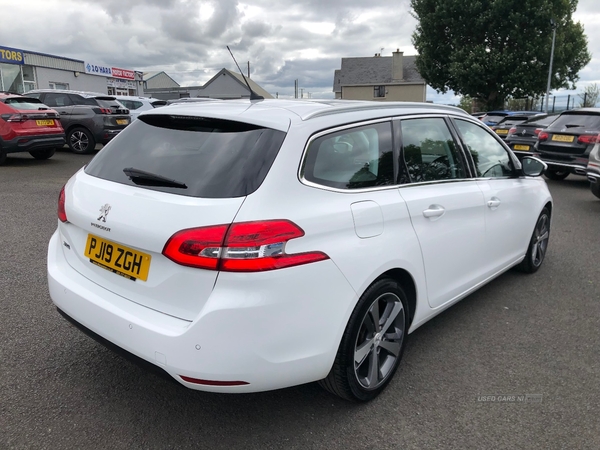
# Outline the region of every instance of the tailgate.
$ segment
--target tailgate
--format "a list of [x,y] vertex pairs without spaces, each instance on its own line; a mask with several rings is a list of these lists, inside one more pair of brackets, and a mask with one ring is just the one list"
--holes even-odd
[[194,320],[212,291],[218,272],[181,266],[161,255],[164,245],[173,234],[183,229],[211,225],[231,223],[246,197],[219,199],[193,198],[129,186],[93,177],[80,171],[65,188],[67,217],[69,222],[60,224],[59,228],[65,257],[72,268],[92,281],[125,299],[181,319]]

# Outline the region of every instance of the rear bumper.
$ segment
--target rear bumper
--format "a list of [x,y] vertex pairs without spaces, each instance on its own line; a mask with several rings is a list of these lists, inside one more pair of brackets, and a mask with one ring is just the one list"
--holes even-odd
[[589,181],[594,184],[599,183],[600,183],[600,163],[597,168],[589,165],[588,166],[586,170],[586,175]]
[[[287,269],[255,274],[220,273],[214,289],[204,304],[198,316],[191,321],[175,318],[129,301],[93,283],[71,268],[65,258],[59,236],[56,232],[51,239],[48,251],[48,280],[50,295],[57,308],[83,329],[110,343],[109,347],[117,348],[155,366],[186,387],[213,392],[254,392],[282,388],[319,380],[326,377],[331,368],[348,319],[358,299],[357,295],[332,261],[328,260]],[[233,386],[219,386],[186,382],[180,376],[220,382],[242,381],[248,384]]]
[[106,129],[102,130],[101,134],[97,136],[96,137],[97,142],[101,144],[105,144],[107,143],[120,133],[124,128],[122,129]]
[[8,141],[2,141],[1,146],[7,153],[26,152],[51,148],[58,148],[64,146],[65,142],[66,142],[64,133],[60,134],[37,135],[29,136],[21,136]]

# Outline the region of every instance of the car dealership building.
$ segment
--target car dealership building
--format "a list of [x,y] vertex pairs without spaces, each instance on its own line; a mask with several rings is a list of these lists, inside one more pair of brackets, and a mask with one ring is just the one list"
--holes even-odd
[[98,92],[113,95],[143,95],[142,73],[129,69],[118,68],[102,63],[91,61],[84,61],[8,47],[0,46],[0,91],[23,93],[33,89],[67,89]]

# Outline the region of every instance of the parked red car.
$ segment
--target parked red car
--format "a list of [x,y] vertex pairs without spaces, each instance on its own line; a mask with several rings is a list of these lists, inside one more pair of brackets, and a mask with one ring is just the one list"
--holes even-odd
[[58,113],[36,99],[12,93],[0,93],[0,165],[4,163],[8,153],[23,152],[29,152],[35,159],[44,160],[53,156],[56,148],[62,147],[65,143],[65,135]]

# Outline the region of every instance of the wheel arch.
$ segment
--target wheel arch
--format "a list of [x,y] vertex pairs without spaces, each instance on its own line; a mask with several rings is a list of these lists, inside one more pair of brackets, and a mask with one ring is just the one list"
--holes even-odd
[[65,134],[66,136],[73,130],[77,128],[81,128],[87,131],[94,136],[94,134],[89,128],[84,125],[80,124],[72,124],[65,130]]
[[409,327],[411,326],[415,315],[417,300],[417,295],[416,284],[411,274],[403,268],[394,268],[388,270],[380,275],[373,283],[383,278],[392,278],[400,284],[404,291],[407,297],[409,310]]

